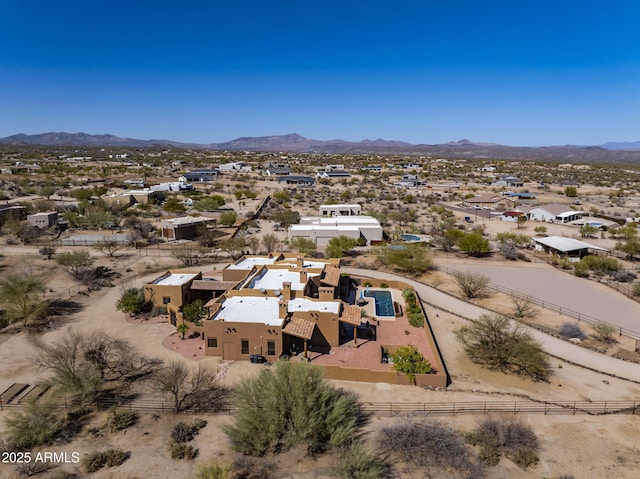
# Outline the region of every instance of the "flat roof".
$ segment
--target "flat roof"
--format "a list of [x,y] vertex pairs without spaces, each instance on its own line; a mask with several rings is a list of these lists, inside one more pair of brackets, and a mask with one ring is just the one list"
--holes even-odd
[[192,224],[206,222],[215,221],[215,219],[207,217],[202,216],[194,217],[187,216],[183,217],[172,218],[163,220],[161,221],[163,222],[169,223],[177,226],[189,225]]
[[359,227],[354,225],[349,226],[343,225],[329,225],[307,224],[300,224],[298,225],[292,225],[288,228],[293,231],[310,231],[314,230],[321,231],[347,231],[360,232]]
[[211,320],[222,320],[231,322],[254,323],[262,323],[271,326],[282,326],[284,319],[279,319],[279,299],[275,297],[232,296],[224,300],[221,308]]
[[608,251],[607,249],[585,242],[572,238],[556,236],[551,236],[544,238],[533,238],[534,241],[559,251],[566,252],[584,249],[593,249],[603,251]]
[[308,312],[310,311],[327,312],[338,314],[340,309],[340,301],[315,301],[304,298],[299,298],[288,301],[288,312],[292,313],[299,312]]
[[250,270],[253,266],[272,265],[276,262],[276,258],[262,257],[246,257],[233,264],[229,265],[226,269],[239,270]]
[[357,204],[324,204],[319,206],[321,207],[319,208],[332,208],[330,209],[337,208],[361,208],[361,205]]
[[161,285],[181,285],[191,280],[197,276],[197,273],[171,273],[154,280],[152,284]]
[[[257,273],[251,278],[245,287],[256,289],[275,290],[282,289],[284,282],[291,282],[291,290],[303,290],[306,283],[300,282],[300,272],[281,269],[265,269],[264,271]],[[318,274],[309,273],[308,277],[318,276]]]

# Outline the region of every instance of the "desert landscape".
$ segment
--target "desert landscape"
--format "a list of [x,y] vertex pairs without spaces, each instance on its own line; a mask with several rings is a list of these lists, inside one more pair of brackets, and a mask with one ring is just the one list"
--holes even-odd
[[[539,442],[538,461],[524,469],[506,457],[486,469],[486,477],[636,477],[639,469],[636,440],[639,426],[634,407],[621,413],[603,403],[636,402],[640,388],[640,356],[637,345],[636,264],[632,247],[636,233],[628,233],[640,201],[635,181],[635,167],[581,165],[423,158],[413,159],[407,171],[407,158],[332,156],[293,154],[272,160],[273,154],[229,152],[215,155],[193,151],[150,152],[128,151],[126,159],[66,161],[60,153],[43,155],[44,150],[10,147],[3,155],[8,169],[18,157],[40,167],[1,176],[5,204],[24,206],[27,214],[55,211],[62,221],[44,228],[26,227],[20,216],[4,219],[1,271],[3,281],[13,275],[38,278],[44,286],[42,297],[50,305],[46,315],[22,321],[6,321],[0,340],[0,390],[7,391],[15,384],[36,384],[47,379],[49,373],[38,366],[36,358],[44,346],[55,344],[76,333],[89,334],[98,331],[133,345],[139,354],[165,362],[180,361],[193,370],[203,364],[216,374],[218,384],[230,389],[263,370],[266,366],[205,355],[204,341],[198,337],[184,339],[162,311],[131,316],[115,308],[126,287],[138,288],[166,271],[197,270],[218,272],[247,255],[295,251],[315,257],[337,257],[333,244],[305,243],[289,236],[289,226],[304,217],[317,215],[320,205],[356,204],[380,222],[385,234],[384,242],[354,242],[338,250],[342,272],[356,277],[408,281],[418,292],[451,380],[446,388],[433,389],[392,384],[331,380],[331,384],[355,393],[362,403],[416,404],[496,404],[524,402],[603,405],[602,414],[586,413],[578,408],[559,414],[528,413],[510,414],[533,429]],[[237,456],[220,426],[233,420],[228,414],[180,414],[140,412],[134,426],[114,433],[104,429],[106,411],[89,411],[75,435],[56,440],[48,449],[86,454],[99,449],[116,448],[130,453],[121,466],[91,472],[90,477],[190,477],[201,463],[231,464]],[[516,319],[546,350],[550,372],[546,382],[489,370],[471,361],[456,333],[484,314],[496,313]],[[122,180],[144,177],[145,184],[158,184],[193,169],[222,164],[241,161],[245,169],[223,173],[210,181],[190,183],[194,189],[163,193],[164,197],[151,203],[108,206],[106,199],[122,192]],[[500,201],[510,189],[536,195],[535,199],[514,200],[511,210],[524,214],[539,205],[560,204],[585,216],[574,223],[502,220],[505,208],[491,206],[474,208],[473,199],[490,192]],[[366,445],[374,449],[381,429],[402,421],[438,421],[468,434],[486,414],[432,414],[375,412],[362,430]],[[296,448],[272,457],[277,477],[333,478],[337,451],[314,457]],[[579,262],[541,251],[530,238],[577,238],[608,252],[609,265],[578,267]],[[191,442],[198,453],[193,461],[173,460],[166,447],[174,424],[197,417],[208,423]],[[286,165],[293,173],[315,176],[318,165],[340,164],[351,176],[336,180],[320,178],[312,187],[282,184],[265,173],[273,162]],[[168,240],[160,223],[168,218],[212,217],[213,226],[197,230],[191,239]],[[389,248],[420,248],[427,259],[424,269],[386,262],[379,251]],[[91,258],[83,267],[92,273],[77,274],[56,259],[80,250]],[[40,474],[45,477],[88,477],[83,464],[65,464]],[[480,276],[485,287],[472,297],[465,294],[456,275]],[[491,186],[499,174],[522,175],[522,185],[514,188]],[[461,238],[476,235],[486,242],[487,251],[465,251]],[[161,397],[144,381],[136,385],[136,393],[159,401]],[[573,340],[561,333],[568,323],[578,328],[582,338]],[[547,179],[552,175],[580,184],[573,190]],[[420,477],[396,462],[394,477]],[[1,464],[2,477],[20,477],[15,466]],[[3,420],[22,408],[7,404],[0,413]],[[584,228],[585,219],[610,226]],[[429,477],[450,477],[435,468]],[[381,165],[381,173],[364,169],[369,165]]]

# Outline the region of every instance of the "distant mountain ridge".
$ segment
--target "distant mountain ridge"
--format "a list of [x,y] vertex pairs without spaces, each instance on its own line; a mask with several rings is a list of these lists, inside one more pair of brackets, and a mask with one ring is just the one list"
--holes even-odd
[[30,135],[19,134],[0,139],[1,144],[27,145],[126,148],[166,147],[221,150],[304,153],[369,154],[444,156],[454,156],[463,158],[567,161],[640,162],[640,141],[632,142],[613,142],[596,146],[580,146],[574,145],[535,147],[515,147],[483,142],[473,142],[467,139],[440,144],[411,144],[406,142],[380,139],[352,142],[339,139],[329,140],[319,140],[309,139],[295,133],[290,134],[256,137],[241,137],[227,142],[206,144],[186,143],[160,139],[144,140],[120,137],[108,134],[95,135],[84,133],[50,133]]

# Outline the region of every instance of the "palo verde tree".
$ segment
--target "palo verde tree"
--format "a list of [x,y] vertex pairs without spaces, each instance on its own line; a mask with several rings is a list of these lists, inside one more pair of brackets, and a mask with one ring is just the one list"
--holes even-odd
[[234,422],[222,427],[236,451],[246,455],[261,456],[270,450],[278,451],[295,446],[306,446],[309,453],[318,452],[330,446],[340,446],[348,443],[355,437],[362,419],[358,403],[353,395],[333,387],[323,378],[321,370],[307,363],[279,362],[274,369],[260,371],[258,375],[244,379],[234,390],[233,401],[237,408]]
[[546,381],[551,373],[545,353],[538,342],[518,324],[513,324],[508,318],[498,315],[483,315],[468,326],[464,326],[455,333],[457,337],[463,345],[471,360],[489,369],[519,374],[538,381]]
[[60,253],[56,256],[56,262],[61,265],[70,276],[79,281],[90,279],[93,272],[92,266],[95,260],[88,250],[77,250],[73,251]]
[[5,313],[5,317],[12,323],[22,322],[23,326],[26,326],[28,322],[42,319],[46,316],[48,303],[43,296],[45,290],[44,286],[40,280],[33,276],[24,276],[12,274],[6,277],[6,279],[0,282],[0,301],[3,305]]
[[347,254],[355,247],[357,243],[355,239],[342,235],[331,239],[330,239],[326,248],[326,256],[329,258],[342,258],[346,254]]
[[137,314],[143,309],[145,302],[143,289],[134,287],[123,287],[120,297],[116,304],[116,308],[120,311],[133,315]]
[[393,359],[393,370],[400,372],[405,374],[412,384],[416,384],[416,374],[427,374],[432,372],[432,368],[428,360],[419,352],[415,346],[411,345],[407,345],[400,348],[389,356]]

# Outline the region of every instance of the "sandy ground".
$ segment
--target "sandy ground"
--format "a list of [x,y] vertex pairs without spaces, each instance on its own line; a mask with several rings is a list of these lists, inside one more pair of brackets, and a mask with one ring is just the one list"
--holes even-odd
[[[448,391],[434,391],[408,387],[371,383],[335,382],[340,386],[356,391],[363,401],[388,402],[443,402],[499,400],[524,397],[553,401],[584,400],[596,401],[640,398],[640,386],[633,382],[616,379],[595,373],[560,360],[553,360],[554,374],[549,383],[536,383],[484,370],[469,361],[453,334],[466,320],[438,309],[428,308],[429,317],[434,318],[433,326],[453,381]],[[505,459],[489,473],[492,478],[556,477],[562,474],[572,474],[576,477],[603,478],[614,474],[620,478],[634,478],[640,475],[637,437],[640,433],[640,422],[638,416],[552,416],[532,415],[524,418],[536,431],[541,441],[540,464],[532,470],[524,472]],[[113,434],[105,433],[97,437],[85,432],[71,442],[56,445],[55,450],[86,452],[109,447],[120,447],[131,452],[131,458],[117,469],[100,471],[91,476],[97,478],[156,477],[160,478],[187,477],[197,464],[215,457],[222,463],[229,462],[233,456],[218,425],[230,420],[227,416],[207,416],[209,424],[193,442],[201,453],[193,463],[173,461],[165,450],[171,426],[182,418],[169,415],[158,418],[148,415],[142,415],[138,426],[127,431]],[[79,299],[85,308],[43,335],[43,341],[52,342],[62,337],[71,328],[82,330],[100,329],[130,341],[144,354],[166,360],[181,359],[194,366],[197,358],[186,358],[173,348],[182,343],[171,324],[154,321],[133,322],[115,310],[114,304],[119,292],[117,287],[99,291]],[[27,333],[0,336],[0,390],[15,382],[34,383],[41,375],[33,364],[32,357],[36,350]],[[312,478],[327,477],[330,457],[316,461],[294,453],[278,458],[286,463],[287,475],[281,477]],[[223,382],[230,385],[260,370],[260,366],[252,365],[246,362],[233,362]],[[437,418],[465,430],[473,428],[477,418],[470,416]],[[381,425],[399,418],[374,417],[367,428],[372,438]],[[133,274],[143,273],[150,258],[141,258],[132,264]],[[13,468],[0,465],[0,478],[16,478]],[[105,418],[98,413],[91,420],[91,425],[100,426]],[[217,358],[203,358],[204,362],[214,368],[220,363]],[[158,273],[150,273],[137,279],[136,284],[155,277]],[[449,300],[437,299],[445,310],[450,308]],[[155,268],[162,266],[163,258],[153,258]],[[64,466],[69,470],[78,470],[73,466]],[[7,415],[0,411],[0,418]]]

